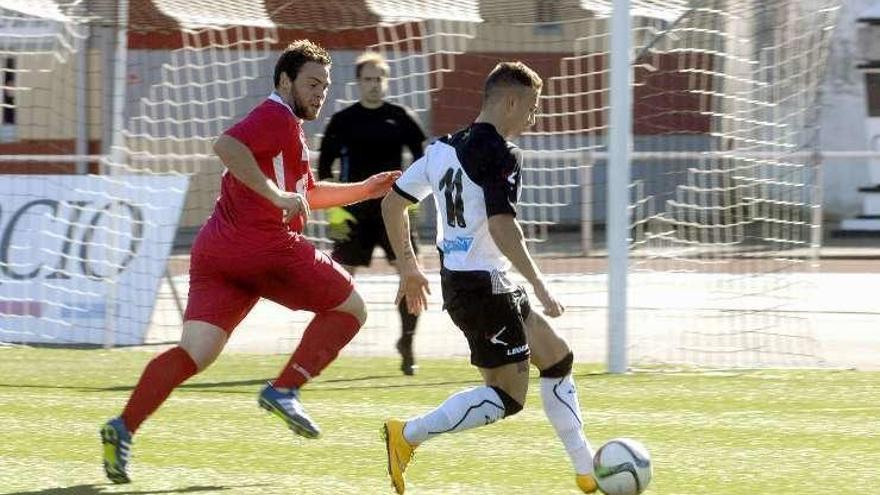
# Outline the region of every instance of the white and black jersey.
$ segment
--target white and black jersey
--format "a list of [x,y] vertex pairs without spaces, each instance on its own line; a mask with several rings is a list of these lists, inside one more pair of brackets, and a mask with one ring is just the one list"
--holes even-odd
[[454,323],[466,336],[471,352],[471,363],[482,368],[492,368],[529,359],[530,352],[523,326],[531,311],[526,290],[511,283],[506,276],[511,264],[498,248],[489,232],[488,221],[491,216],[499,214],[516,215],[516,206],[520,191],[521,154],[518,148],[504,139],[491,124],[476,123],[429,146],[424,156],[416,162],[398,179],[393,188],[399,194],[416,203],[433,193],[437,207],[437,247],[442,256],[441,281],[444,305]]
[[516,214],[516,205],[520,194],[521,152],[517,147],[503,138],[491,124],[477,123],[430,144],[423,157],[414,163],[395,183],[394,191],[416,203],[433,193],[437,207],[437,248],[441,252],[444,283],[452,285],[489,283],[494,294],[512,292],[517,288],[505,277],[511,263],[499,250],[489,232],[488,218],[497,214]]

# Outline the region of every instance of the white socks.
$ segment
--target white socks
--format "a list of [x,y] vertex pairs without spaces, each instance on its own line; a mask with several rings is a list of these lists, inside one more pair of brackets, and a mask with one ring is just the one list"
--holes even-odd
[[[451,396],[437,408],[421,416],[407,420],[404,429],[404,436],[411,445],[418,445],[439,434],[462,431],[490,424],[506,416],[504,402],[495,390],[487,386],[482,386],[461,391]],[[576,474],[589,474],[593,472],[593,450],[583,431],[583,425],[576,388],[571,373],[561,378],[540,378],[541,397],[545,414],[555,430],[569,456]]]
[[541,394],[544,411],[550,422],[554,427],[570,458],[576,474],[588,474],[593,472],[593,450],[583,431],[582,418],[576,388],[571,374],[561,378],[540,378]]
[[417,445],[434,436],[444,433],[457,432],[493,423],[505,416],[505,406],[498,394],[491,387],[483,386],[461,391],[451,396],[437,408],[421,416],[406,421],[404,436],[411,445]]

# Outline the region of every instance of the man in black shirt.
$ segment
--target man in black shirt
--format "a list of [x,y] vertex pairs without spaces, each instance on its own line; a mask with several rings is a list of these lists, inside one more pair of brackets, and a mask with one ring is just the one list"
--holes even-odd
[[[331,117],[322,140],[318,171],[319,180],[333,178],[332,166],[338,157],[340,163],[338,181],[343,182],[358,182],[380,171],[400,170],[402,166],[402,154],[404,146],[409,149],[414,162],[423,155],[423,143],[426,137],[411,110],[384,100],[388,86],[389,66],[381,54],[366,52],[356,60],[356,76],[360,92],[360,101],[340,111]],[[395,256],[388,240],[381,212],[381,200],[370,200],[344,207],[344,212],[330,213],[331,235],[336,240],[332,254],[334,259],[354,274],[358,266],[369,266],[376,244],[382,247],[390,263],[394,264]],[[404,300],[398,307],[402,324],[402,334],[396,346],[402,357],[401,369],[405,375],[413,375],[415,366],[412,344],[418,317],[410,314]]]

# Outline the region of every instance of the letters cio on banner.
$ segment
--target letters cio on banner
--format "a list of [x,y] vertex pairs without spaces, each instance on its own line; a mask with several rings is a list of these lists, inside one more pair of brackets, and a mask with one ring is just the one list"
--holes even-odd
[[105,334],[109,329],[113,345],[129,345],[143,343],[179,220],[188,184],[187,176],[130,176],[0,175],[0,341],[105,344]]

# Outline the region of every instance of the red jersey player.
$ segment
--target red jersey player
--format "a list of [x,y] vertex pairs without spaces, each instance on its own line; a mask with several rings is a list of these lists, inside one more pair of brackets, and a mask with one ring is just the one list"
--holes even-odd
[[262,296],[294,310],[304,309],[315,313],[292,357],[276,379],[265,386],[258,396],[259,405],[283,419],[294,432],[308,438],[317,438],[321,431],[302,407],[298,389],[321,372],[358,331],[366,318],[366,307],[347,272],[304,238],[302,232],[311,208],[328,208],[384,196],[400,172],[383,172],[361,182],[344,184],[315,182],[310,169],[302,120],[315,120],[326,97],[329,84],[330,57],[323,48],[305,39],[290,44],[278,59],[274,73],[275,92],[217,140],[213,148],[228,169],[222,178],[221,192],[214,211],[195,240],[191,255],[189,296],[180,344],[156,356],[147,366],[121,415],[101,427],[105,472],[113,483],[129,482],[127,467],[132,437],[143,421],[163,403],[173,389],[211,364],[222,350],[230,334]]

